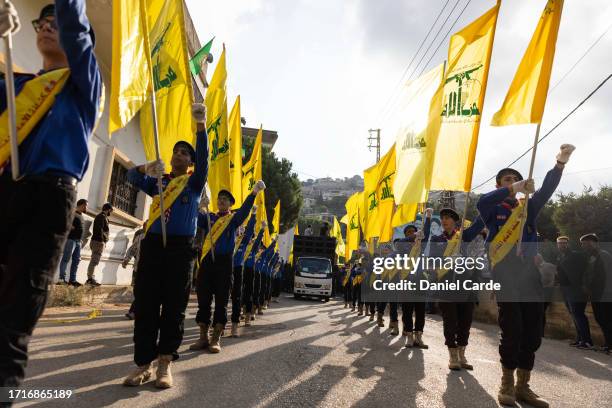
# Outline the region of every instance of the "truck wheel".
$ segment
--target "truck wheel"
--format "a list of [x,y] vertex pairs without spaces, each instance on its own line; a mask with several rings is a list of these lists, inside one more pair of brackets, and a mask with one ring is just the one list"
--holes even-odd
[[294,298],[298,300],[302,299],[302,295],[296,294],[294,294]]

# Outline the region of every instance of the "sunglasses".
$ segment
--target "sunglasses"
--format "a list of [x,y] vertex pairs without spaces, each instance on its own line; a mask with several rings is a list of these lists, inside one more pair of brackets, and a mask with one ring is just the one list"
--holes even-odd
[[54,18],[53,20],[45,18],[41,18],[43,19],[37,19],[32,21],[32,25],[37,34],[38,33],[42,30],[46,23],[47,25],[48,23],[49,28],[54,31],[58,31],[58,26],[56,21]]

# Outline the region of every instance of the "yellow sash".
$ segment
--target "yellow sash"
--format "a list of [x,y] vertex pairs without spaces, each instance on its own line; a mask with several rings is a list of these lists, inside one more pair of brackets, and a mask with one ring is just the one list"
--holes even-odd
[[342,285],[342,286],[346,286],[348,284],[350,277],[351,273],[350,270],[348,270],[345,277],[344,278]]
[[[443,254],[443,258],[442,262],[444,263],[444,259],[451,256],[455,254],[459,244],[459,233],[455,232],[449,241],[448,239],[446,248]],[[436,269],[436,273],[438,280],[442,279],[448,272],[449,270],[443,267],[444,268]]]
[[[414,259],[416,259],[419,255],[421,251],[422,245],[421,241],[416,241],[413,245],[409,254],[409,258]],[[406,279],[407,279],[412,269],[411,268],[407,268],[403,270],[402,270],[400,274],[401,279],[405,280]],[[412,266],[412,264],[409,265]]]
[[217,219],[208,233],[204,240],[202,251],[201,259],[202,261],[210,251],[213,245],[215,245],[217,241],[225,230],[231,221],[235,214],[228,214]]
[[[520,228],[522,224],[521,220],[523,215],[524,205],[520,200],[518,206],[513,209],[510,216],[502,227],[495,236],[489,246],[489,259],[491,267],[492,268],[498,263],[503,260],[518,241],[521,233]],[[525,218],[527,214],[527,211],[525,211]]]
[[[15,97],[17,137],[18,144],[21,144],[34,128],[51,108],[55,100],[56,95],[62,90],[70,74],[69,69],[64,68],[45,73],[26,82],[20,93]],[[6,162],[10,155],[10,141],[8,127],[8,108],[0,116],[0,164]]]
[[359,284],[363,281],[363,277],[360,273],[360,275],[356,275],[354,279],[353,280],[353,286],[355,286]]
[[[163,191],[163,195],[164,205],[166,210],[170,208],[176,199],[183,191],[187,184],[190,174],[186,174],[172,179]],[[159,194],[153,198],[153,201],[150,207],[148,221],[145,227],[145,235],[151,226],[161,215]]]
[[252,251],[255,241],[256,238],[255,238],[251,240],[247,246],[244,257],[245,262],[249,257]]

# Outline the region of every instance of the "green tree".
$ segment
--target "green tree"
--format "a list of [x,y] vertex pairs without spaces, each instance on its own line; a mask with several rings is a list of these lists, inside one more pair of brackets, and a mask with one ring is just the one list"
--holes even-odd
[[601,242],[608,242],[612,241],[612,186],[603,185],[597,193],[594,193],[592,188],[585,188],[583,192],[579,195],[574,193],[566,194],[558,194],[558,205],[553,214],[552,219],[559,229],[562,234],[569,236],[572,241],[587,233],[596,233]]
[[[300,182],[296,173],[292,172],[292,162],[284,158],[280,159],[267,147],[262,147],[262,167],[263,179],[267,187],[265,191],[265,200],[266,210],[271,232],[274,208],[280,198],[281,204],[280,233],[282,233],[296,224],[303,201]],[[243,159],[243,165],[250,157],[255,139],[248,138],[243,140],[243,148],[245,151],[245,155]]]

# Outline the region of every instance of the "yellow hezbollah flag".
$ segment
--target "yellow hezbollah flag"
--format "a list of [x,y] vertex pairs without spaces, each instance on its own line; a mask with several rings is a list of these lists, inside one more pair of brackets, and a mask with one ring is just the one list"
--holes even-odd
[[345,214],[340,220],[339,222],[344,224],[347,225],[348,223],[348,214]]
[[125,126],[145,104],[151,83],[150,59],[149,45],[149,37],[147,25],[147,15],[144,0],[115,0],[112,5],[112,55],[111,78],[110,110],[109,117],[109,134]]
[[360,219],[359,214],[360,202],[362,202],[362,193],[354,193],[347,201],[345,205],[348,220],[347,227],[345,250],[345,260],[350,260],[353,251],[358,249],[360,244]]
[[541,123],[544,111],[555,52],[557,38],[563,6],[563,0],[548,0],[532,38],[515,75],[501,108],[493,117],[491,125],[498,126],[521,124],[537,124]]
[[448,56],[448,67],[440,90],[443,94],[443,100],[440,129],[438,135],[432,172],[430,190],[470,191],[471,186],[475,155],[486,88],[491,53],[500,3],[498,1],[496,5],[480,17],[451,37]]
[[412,203],[410,204],[402,204],[398,205],[393,215],[392,222],[392,227],[397,227],[406,224],[415,220],[416,219],[416,215],[418,204],[416,203]]
[[278,236],[280,229],[280,201],[279,199],[274,209],[274,213],[272,222],[273,232],[273,236]]
[[210,203],[213,211],[217,211],[216,198],[219,191],[223,189],[230,190],[230,149],[228,135],[227,101],[226,90],[226,82],[227,76],[225,46],[222,53],[212,78],[206,94],[205,103],[207,110],[207,122],[206,124],[209,142],[210,159],[208,175],[208,180],[212,195]]
[[331,232],[331,236],[336,238],[336,247],[335,251],[338,257],[345,257],[345,244],[343,239],[340,225],[335,215]]
[[394,201],[393,186],[396,168],[395,151],[395,143],[391,148],[380,160],[376,165],[368,169],[364,173],[364,189],[368,196],[368,201],[365,238],[379,237],[379,242],[386,242],[392,240],[393,232],[392,221],[394,206]]
[[357,201],[358,209],[358,218],[359,226],[362,236],[365,237],[365,233],[367,226],[366,227],[367,215],[367,202],[366,195],[365,191],[359,192]]
[[378,167],[376,165],[364,170],[364,190],[362,198],[363,202],[361,209],[363,210],[363,215],[359,214],[362,218],[362,229],[365,239],[369,239],[377,233],[378,229],[378,222],[376,217],[377,213],[378,201],[376,195],[376,185],[378,178]]
[[237,96],[235,103],[229,115],[229,135],[230,179],[231,191],[236,200],[236,207],[239,207],[243,201],[242,196],[242,138],[240,96]]
[[[256,137],[250,159],[242,168],[242,191],[243,199],[252,193],[254,185],[258,180],[262,180],[262,128],[260,125],[260,129]],[[257,207],[256,220],[256,230],[262,227],[262,222],[267,221],[267,215],[265,205],[265,192],[260,192],[255,199],[255,204]],[[269,228],[265,228],[262,241],[267,247],[271,242],[271,237],[269,232]]]
[[429,72],[407,84],[404,93],[407,100],[400,109],[402,120],[396,136],[396,164],[397,172],[393,187],[396,204],[407,203],[413,204],[425,202],[427,197],[431,173],[435,148],[435,140],[437,130],[429,126],[430,122],[439,123],[439,108],[436,114],[430,116],[430,111],[435,110],[441,103],[440,98],[433,98],[440,86],[444,72],[444,64],[441,64]]
[[[193,100],[192,79],[189,67],[187,46],[184,28],[184,14],[183,1],[147,0],[149,36],[151,43],[151,57],[154,89],[156,94],[158,131],[161,157],[169,170],[174,144],[179,140],[187,141],[195,147],[195,125],[192,118],[191,111]],[[140,111],[140,125],[144,149],[147,160],[156,160],[151,103],[149,99]]]

